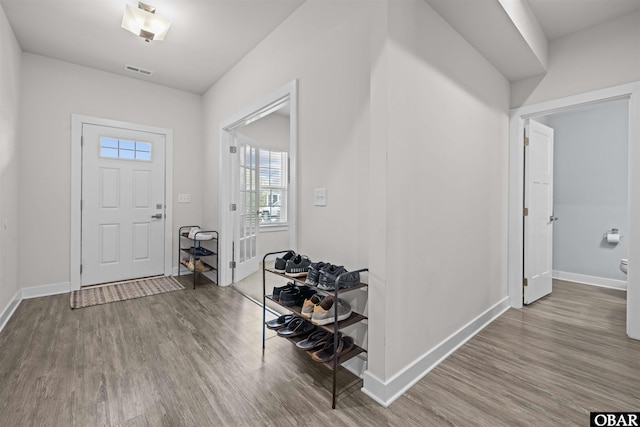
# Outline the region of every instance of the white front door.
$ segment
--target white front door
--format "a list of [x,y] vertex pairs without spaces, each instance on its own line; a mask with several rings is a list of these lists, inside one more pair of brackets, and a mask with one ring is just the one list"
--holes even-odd
[[256,144],[241,134],[236,133],[237,151],[238,155],[237,159],[238,187],[234,193],[237,198],[234,233],[234,251],[235,269],[233,277],[234,282],[239,281],[258,270],[259,262],[257,251],[257,242],[259,222],[258,209],[258,197],[259,193],[258,184],[258,153]]
[[106,126],[82,124],[82,203],[81,253],[82,258],[81,281],[82,286],[164,274],[165,247],[165,135]]
[[552,258],[553,234],[553,175],[554,130],[530,119],[526,130],[528,137],[528,143],[525,147],[525,204],[524,231],[524,273],[523,304],[529,304],[552,292]]

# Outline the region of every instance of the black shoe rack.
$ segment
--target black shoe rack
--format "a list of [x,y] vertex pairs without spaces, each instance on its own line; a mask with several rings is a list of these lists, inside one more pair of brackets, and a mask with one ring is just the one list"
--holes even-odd
[[[211,230],[200,230],[190,239],[189,234],[192,227],[200,227],[199,226],[183,226],[179,228],[178,271],[178,276],[187,271],[193,273],[193,288],[195,289],[198,276],[202,273],[207,272],[214,272],[216,278],[215,283],[218,284],[218,268],[219,236],[217,231]],[[196,266],[199,260],[209,270],[203,271],[198,271]],[[198,239],[198,235],[205,235],[207,234],[214,235],[213,239],[203,240]],[[185,254],[187,262],[193,256],[193,269],[183,263]]]
[[[304,285],[316,290],[319,294],[332,295],[336,304],[340,293],[349,292],[369,286],[365,283],[361,283],[355,286],[348,288],[339,289],[339,284],[342,279],[347,273],[337,277],[335,289],[330,291],[311,286],[305,284],[306,277],[292,277],[268,267],[266,265],[267,258],[282,254],[289,252],[289,250],[271,252],[264,255],[262,264],[263,284],[263,320],[262,347],[265,352],[266,336],[266,301],[269,300],[283,307],[298,317],[304,318],[301,314],[302,306],[286,306],[273,299],[272,295],[267,294],[266,283],[266,274],[268,273],[276,275],[300,285]],[[334,309],[335,313],[335,318],[333,324],[321,325],[316,325],[316,328],[320,328],[325,330],[334,334],[334,355],[337,354],[340,330],[349,326],[363,321],[368,318],[364,315],[354,312],[346,320],[338,321],[338,311]],[[353,358],[367,351],[358,345],[354,345],[354,347],[348,352],[323,364],[329,368],[332,372],[333,377],[332,392],[332,409],[336,408],[336,402],[337,388],[336,390],[337,370],[338,366]],[[300,337],[286,338],[294,343],[304,340]],[[361,273],[368,271],[367,267],[356,271]]]

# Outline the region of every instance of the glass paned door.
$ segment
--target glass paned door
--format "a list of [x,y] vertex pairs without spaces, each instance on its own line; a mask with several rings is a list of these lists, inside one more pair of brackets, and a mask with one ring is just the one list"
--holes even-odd
[[236,222],[236,241],[235,250],[236,270],[234,276],[234,281],[238,281],[258,270],[257,243],[257,238],[259,222],[258,207],[258,168],[257,147],[249,140],[238,133],[237,138],[237,148],[239,164],[239,186]]

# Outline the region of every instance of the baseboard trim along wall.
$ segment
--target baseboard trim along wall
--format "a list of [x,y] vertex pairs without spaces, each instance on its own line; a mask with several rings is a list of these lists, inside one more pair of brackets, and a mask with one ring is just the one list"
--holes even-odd
[[387,407],[422,378],[475,335],[510,308],[509,297],[505,298],[478,316],[441,343],[388,380],[383,381],[365,370],[362,391],[382,406]]
[[19,290],[11,301],[0,314],[0,332],[2,331],[22,300],[65,293],[69,293],[71,288],[71,282],[63,282],[63,283],[43,285],[40,286],[30,287]]
[[553,270],[552,277],[556,279],[579,283],[583,284],[615,289],[624,290],[626,291],[627,287],[627,282],[623,280],[619,280],[599,277],[567,272]]
[[13,298],[0,314],[0,332],[2,331],[9,320],[19,305],[22,300],[21,291],[18,291]]

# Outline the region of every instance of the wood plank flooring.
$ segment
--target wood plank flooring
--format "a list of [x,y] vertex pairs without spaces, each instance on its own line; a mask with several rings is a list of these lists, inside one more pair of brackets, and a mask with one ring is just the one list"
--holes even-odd
[[640,342],[625,337],[625,292],[556,281],[553,294],[524,309],[507,312],[456,352],[385,410],[360,392],[361,382],[345,370],[339,373],[341,393],[336,411],[330,409],[331,374],[322,366],[310,361],[285,339],[269,338],[264,355],[261,349],[262,309],[230,289],[211,285],[127,301],[71,311],[67,294],[23,301],[0,336],[0,426],[249,426],[260,425],[283,426],[453,426],[522,426],[588,425],[589,410],[640,411]]

